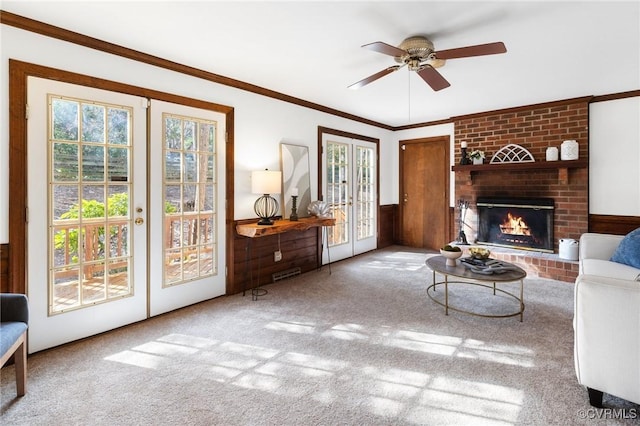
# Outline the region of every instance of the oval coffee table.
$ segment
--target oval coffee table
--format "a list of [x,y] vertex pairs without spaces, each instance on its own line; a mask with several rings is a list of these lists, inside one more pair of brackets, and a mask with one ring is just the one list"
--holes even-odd
[[[501,273],[485,274],[473,272],[458,261],[456,266],[446,266],[447,259],[439,255],[428,258],[425,262],[428,267],[432,270],[433,276],[433,282],[427,289],[427,295],[435,302],[440,305],[445,307],[445,316],[450,309],[459,312],[483,317],[502,318],[515,316],[519,315],[521,323],[523,320],[523,314],[525,307],[523,300],[523,281],[527,274],[523,269],[509,262],[500,261],[503,265],[507,266],[511,269]],[[511,297],[517,301],[519,306],[518,310],[512,313],[497,315],[485,314],[463,310],[450,305],[448,288],[450,283],[473,285],[484,287],[492,289],[495,296],[497,291]],[[519,296],[496,287],[496,282],[514,282],[520,280],[520,292]],[[434,298],[428,291],[433,290],[435,293],[437,285],[444,285],[444,303]],[[453,277],[462,278],[470,281],[451,281],[448,277]],[[443,275],[443,281],[436,281],[436,273]]]

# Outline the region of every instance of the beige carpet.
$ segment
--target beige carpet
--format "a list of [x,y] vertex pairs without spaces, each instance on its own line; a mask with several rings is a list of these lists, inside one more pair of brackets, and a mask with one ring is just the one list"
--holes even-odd
[[[407,425],[430,424],[503,425],[640,424],[640,406],[606,395],[604,403],[614,411],[590,410],[585,389],[577,384],[573,365],[572,284],[531,278],[525,282],[525,315],[522,324],[517,317],[500,319],[477,317],[454,312],[446,317],[442,308],[426,296],[426,286],[431,283],[431,272],[425,267],[426,252],[395,246],[332,264],[330,275],[328,267],[267,286],[269,293],[256,301],[240,295],[219,298],[85,340],[32,355],[29,359],[28,394],[16,399],[12,365],[1,369],[2,425]],[[468,308],[514,309],[514,301],[476,286],[452,286],[452,301],[472,300]]]

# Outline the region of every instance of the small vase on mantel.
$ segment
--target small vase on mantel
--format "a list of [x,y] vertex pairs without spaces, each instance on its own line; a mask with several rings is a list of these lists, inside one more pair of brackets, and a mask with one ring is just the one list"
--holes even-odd
[[483,158],[473,158],[473,164],[475,165],[479,165],[483,164]]
[[558,159],[558,148],[556,147],[548,147],[546,151],[546,161],[557,161]]

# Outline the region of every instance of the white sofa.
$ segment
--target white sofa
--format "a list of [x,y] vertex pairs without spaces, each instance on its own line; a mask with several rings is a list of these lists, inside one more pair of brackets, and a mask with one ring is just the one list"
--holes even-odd
[[608,261],[624,236],[606,234],[586,233],[581,236],[579,248],[579,275],[575,281],[574,344],[575,368],[578,382],[587,387],[591,405],[601,408],[603,392],[640,405],[640,269],[614,262]]

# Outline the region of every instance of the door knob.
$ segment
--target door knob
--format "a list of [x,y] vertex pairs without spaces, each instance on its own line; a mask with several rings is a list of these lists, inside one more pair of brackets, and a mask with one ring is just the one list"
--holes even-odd
[[144,223],[144,219],[140,217],[139,217],[137,218],[136,218],[134,222],[135,222],[136,225],[140,225]]

